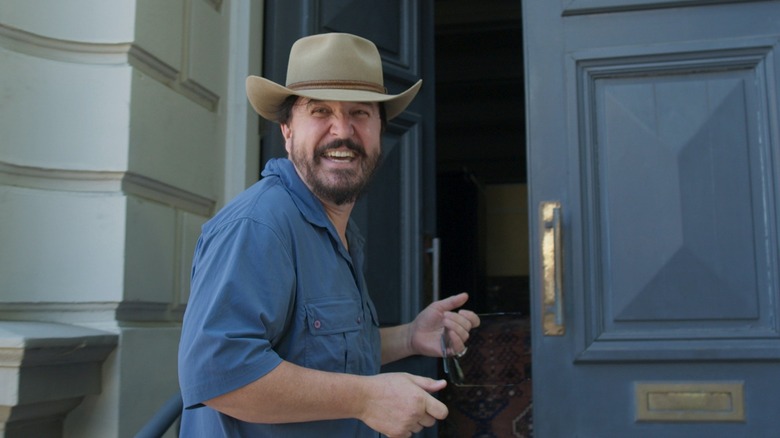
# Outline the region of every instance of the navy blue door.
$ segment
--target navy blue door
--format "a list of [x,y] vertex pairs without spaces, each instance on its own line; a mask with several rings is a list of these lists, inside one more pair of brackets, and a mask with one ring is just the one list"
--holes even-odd
[[780,435],[780,267],[778,253],[780,154],[780,1],[557,0],[523,2],[526,53],[529,175],[532,249],[534,414],[536,437],[764,437]]

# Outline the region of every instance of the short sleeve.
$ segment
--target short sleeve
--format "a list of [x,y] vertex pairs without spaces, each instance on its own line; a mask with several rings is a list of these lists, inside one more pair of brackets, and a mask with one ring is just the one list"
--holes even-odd
[[272,371],[282,360],[272,347],[287,325],[293,307],[295,283],[294,272],[289,246],[267,225],[252,219],[244,218],[231,221],[201,235],[195,251],[190,296],[184,318],[179,353],[179,380],[185,407],[194,407],[205,401],[247,385]]

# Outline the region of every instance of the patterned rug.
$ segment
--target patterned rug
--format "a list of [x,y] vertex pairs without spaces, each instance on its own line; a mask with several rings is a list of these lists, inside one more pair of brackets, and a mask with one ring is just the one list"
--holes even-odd
[[448,418],[439,425],[439,437],[509,438],[513,437],[526,438],[533,437],[531,371],[531,346],[529,321],[514,314],[482,315],[482,325],[472,331],[468,346],[468,353],[456,363],[449,362],[449,369],[460,367],[463,377],[462,383],[449,385],[440,395],[451,411]]

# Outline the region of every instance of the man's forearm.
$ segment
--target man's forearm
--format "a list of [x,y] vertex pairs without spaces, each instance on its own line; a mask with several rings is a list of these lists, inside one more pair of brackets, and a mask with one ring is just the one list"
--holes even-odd
[[242,421],[271,424],[354,418],[360,420],[373,429],[387,436],[408,436],[424,427],[430,427],[438,420],[446,418],[448,411],[445,405],[430,394],[446,387],[445,381],[402,373],[387,373],[374,376],[361,376],[312,370],[283,361],[277,368],[259,379],[241,388],[205,402],[210,407]]
[[261,378],[243,387],[205,402],[206,405],[228,415],[243,421],[258,423],[286,423],[348,418],[358,418],[365,403],[365,398],[370,390],[367,386],[371,383],[364,377],[346,374],[325,372],[301,367],[288,362],[282,362],[279,366]]
[[383,365],[416,354],[413,350],[411,342],[411,323],[391,327],[387,327],[380,329],[381,339],[381,362]]

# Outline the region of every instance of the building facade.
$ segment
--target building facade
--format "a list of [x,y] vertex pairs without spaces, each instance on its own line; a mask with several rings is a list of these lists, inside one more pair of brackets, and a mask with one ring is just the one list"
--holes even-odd
[[192,252],[201,226],[222,204],[257,179],[259,163],[259,121],[245,98],[244,79],[261,68],[263,2],[208,0],[33,1],[3,0],[0,11],[0,243],[0,385],[4,388],[0,408],[4,436],[51,436],[88,437],[132,436],[178,388],[176,355],[182,314],[187,299]]

